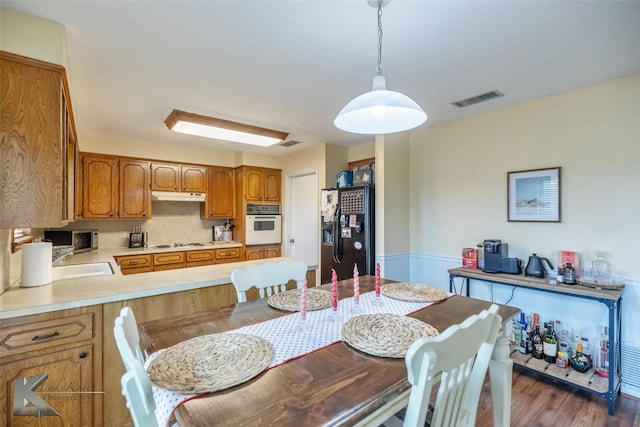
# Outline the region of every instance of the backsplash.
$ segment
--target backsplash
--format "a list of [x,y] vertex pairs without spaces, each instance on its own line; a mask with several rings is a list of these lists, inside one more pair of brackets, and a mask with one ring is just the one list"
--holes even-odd
[[225,224],[225,220],[208,220],[200,218],[200,203],[190,202],[169,202],[157,201],[152,203],[152,218],[147,220],[92,220],[78,221],[65,227],[65,229],[94,229],[99,231],[99,248],[127,248],[129,243],[129,233],[135,227],[141,226],[143,230],[148,233],[149,245],[180,243],[207,242],[212,240],[212,226]]

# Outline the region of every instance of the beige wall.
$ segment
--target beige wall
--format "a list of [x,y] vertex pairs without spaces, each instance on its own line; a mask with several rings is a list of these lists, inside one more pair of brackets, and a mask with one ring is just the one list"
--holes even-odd
[[67,60],[65,37],[65,29],[61,24],[11,9],[4,7],[0,7],[0,50],[17,54],[61,65],[66,66]]
[[[558,249],[581,251],[583,263],[591,263],[596,250],[607,251],[613,268],[623,270],[628,277],[640,277],[636,246],[640,231],[637,214],[640,210],[640,102],[640,73],[623,78],[496,111],[421,129],[412,135],[410,148],[411,234],[411,252],[434,255],[459,256],[462,247],[474,245],[485,238],[498,238],[509,244],[509,255],[527,260],[532,251],[556,261]],[[562,223],[527,223],[507,221],[507,172],[552,167],[561,166],[562,204]]]
[[160,144],[151,141],[147,141],[130,139],[124,139],[84,134],[78,136],[80,151],[86,152],[154,159],[163,160],[168,160],[189,163],[207,164],[232,167],[236,166],[235,161],[235,153],[231,152],[212,150],[206,147]]
[[347,158],[348,162],[371,158],[375,157],[375,140],[368,143],[361,144],[353,147],[349,147],[347,153]]

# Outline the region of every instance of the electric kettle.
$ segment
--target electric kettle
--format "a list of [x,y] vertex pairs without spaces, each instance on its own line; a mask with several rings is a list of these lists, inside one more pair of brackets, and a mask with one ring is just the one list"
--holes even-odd
[[545,278],[545,269],[543,265],[543,261],[545,261],[550,269],[554,269],[552,265],[548,258],[540,257],[533,253],[529,258],[527,265],[525,269],[525,276],[534,277]]

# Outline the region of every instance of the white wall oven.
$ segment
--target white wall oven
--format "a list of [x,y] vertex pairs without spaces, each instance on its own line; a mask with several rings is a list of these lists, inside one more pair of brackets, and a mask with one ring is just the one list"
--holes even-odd
[[280,205],[268,204],[247,204],[245,227],[246,232],[245,239],[245,245],[252,245],[280,244],[282,239],[281,234],[281,214]]

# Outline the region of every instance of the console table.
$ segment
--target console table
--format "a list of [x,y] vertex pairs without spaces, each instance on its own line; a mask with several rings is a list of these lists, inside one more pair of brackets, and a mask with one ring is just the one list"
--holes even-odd
[[608,413],[614,416],[616,399],[621,386],[620,366],[621,314],[621,308],[623,289],[610,290],[598,289],[578,285],[548,284],[545,279],[534,278],[518,275],[500,273],[496,274],[486,273],[479,269],[473,269],[465,267],[461,267],[448,270],[449,276],[449,291],[459,293],[455,286],[455,278],[462,278],[463,282],[459,292],[465,291],[468,297],[471,281],[475,280],[557,294],[600,302],[606,306],[608,311],[609,351],[609,378],[599,377],[595,372],[595,367],[584,374],[563,369],[538,359],[534,359],[517,351],[512,351],[511,357],[516,364],[532,370],[556,380],[574,385],[584,390],[608,399]]

